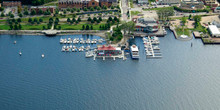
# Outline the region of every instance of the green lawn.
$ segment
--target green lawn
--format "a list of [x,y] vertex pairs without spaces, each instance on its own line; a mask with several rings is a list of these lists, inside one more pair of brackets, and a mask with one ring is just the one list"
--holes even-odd
[[82,30],[82,26],[85,25],[86,26],[88,24],[90,27],[92,25],[93,26],[93,30],[101,30],[99,29],[100,25],[105,25],[105,23],[101,23],[97,24],[94,23],[94,24],[83,23],[85,22],[78,24],[71,24],[73,25],[67,24],[60,24],[62,30]]
[[190,30],[185,28],[184,27],[184,31],[182,28],[177,28],[175,29],[178,36],[183,35],[183,34],[189,36],[190,36]]
[[9,30],[10,29],[9,25],[3,24],[1,25],[0,26],[0,30]]
[[58,2],[52,2],[50,3],[44,4],[44,6],[58,6]]
[[26,24],[22,24],[22,30],[42,30],[43,28],[44,25],[47,29],[47,25],[46,24],[32,25]]
[[134,8],[133,4],[133,0],[130,0],[129,4],[130,2],[130,7],[133,8]]
[[157,10],[162,10],[166,9],[170,10],[174,10],[174,7],[162,7],[160,8],[155,8],[147,9],[143,9],[144,11]]
[[142,12],[136,11],[131,11],[131,15],[134,16],[132,15],[137,15],[141,13]]

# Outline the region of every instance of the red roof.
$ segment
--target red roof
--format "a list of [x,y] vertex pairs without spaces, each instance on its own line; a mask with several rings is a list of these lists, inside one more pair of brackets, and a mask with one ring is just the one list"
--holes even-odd
[[98,48],[98,50],[116,50],[116,48],[111,46],[107,46],[107,48],[104,44],[103,46]]

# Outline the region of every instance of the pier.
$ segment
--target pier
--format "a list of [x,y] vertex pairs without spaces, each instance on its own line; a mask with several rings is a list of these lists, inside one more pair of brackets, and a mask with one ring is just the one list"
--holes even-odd
[[143,38],[143,42],[145,47],[146,55],[147,58],[162,58],[162,56],[160,55],[162,55],[159,50],[161,49],[157,46],[155,46],[153,47],[154,44],[157,44],[155,45],[159,44],[159,39],[158,41],[156,37],[155,36],[153,41],[149,35],[146,40],[146,38]]

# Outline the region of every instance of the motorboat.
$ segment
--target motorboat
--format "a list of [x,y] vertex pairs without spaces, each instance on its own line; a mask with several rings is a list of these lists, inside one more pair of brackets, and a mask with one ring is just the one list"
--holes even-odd
[[132,59],[139,59],[139,50],[137,46],[136,45],[132,45],[130,48],[131,52],[131,55]]

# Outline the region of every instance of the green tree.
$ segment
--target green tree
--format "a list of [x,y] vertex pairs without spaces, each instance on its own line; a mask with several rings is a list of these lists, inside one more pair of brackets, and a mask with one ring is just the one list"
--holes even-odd
[[114,9],[116,7],[112,6],[111,5],[111,9]]
[[91,20],[92,25],[95,21],[93,20]]
[[67,22],[70,22],[70,18],[67,18]]
[[97,18],[95,17],[94,16],[93,21],[97,21]]
[[118,19],[115,15],[114,20],[115,21],[119,20]]
[[46,30],[46,28],[47,27],[43,26],[43,30]]
[[15,23],[14,28],[14,30],[18,30],[18,27]]
[[10,24],[10,30],[13,30],[13,26],[14,25]]
[[18,18],[17,21],[18,22],[20,23],[21,22],[21,18]]
[[1,13],[1,17],[4,17],[5,16],[3,12]]
[[30,24],[32,22],[32,18],[29,18],[28,21]]
[[12,14],[10,14],[10,18],[14,18],[14,15]]
[[86,7],[82,9],[85,11],[89,11],[88,10]]
[[99,20],[96,21],[99,25],[100,21]]
[[90,16],[88,19],[88,21],[91,21],[92,20]]
[[40,17],[39,22],[43,22],[43,19],[41,18]]
[[89,30],[89,25],[86,25],[86,30]]
[[42,9],[40,9],[38,13],[40,15],[44,13]]
[[85,26],[83,24],[82,29],[85,30]]
[[102,9],[103,8],[105,11],[107,8],[107,6],[103,5]]
[[77,20],[79,22],[81,22],[81,18],[79,16]]
[[103,18],[99,17],[99,21],[102,21],[102,19]]
[[36,11],[34,9],[32,10],[31,11],[31,15],[36,15]]
[[188,20],[189,19],[190,20],[192,16],[190,13]]
[[29,15],[29,13],[26,9],[24,12],[24,15]]
[[23,14],[21,13],[19,13],[19,17],[22,18],[23,16]]
[[93,26],[91,25],[90,29],[93,30]]
[[72,22],[76,22],[76,19],[74,18],[72,18]]
[[99,11],[100,9],[101,11],[101,7],[98,6],[96,9]]
[[92,7],[91,6],[90,11],[94,11],[94,8]]
[[22,29],[22,25],[20,23],[18,28],[19,28],[20,31]]
[[112,17],[109,17],[108,20],[111,21],[112,21]]

